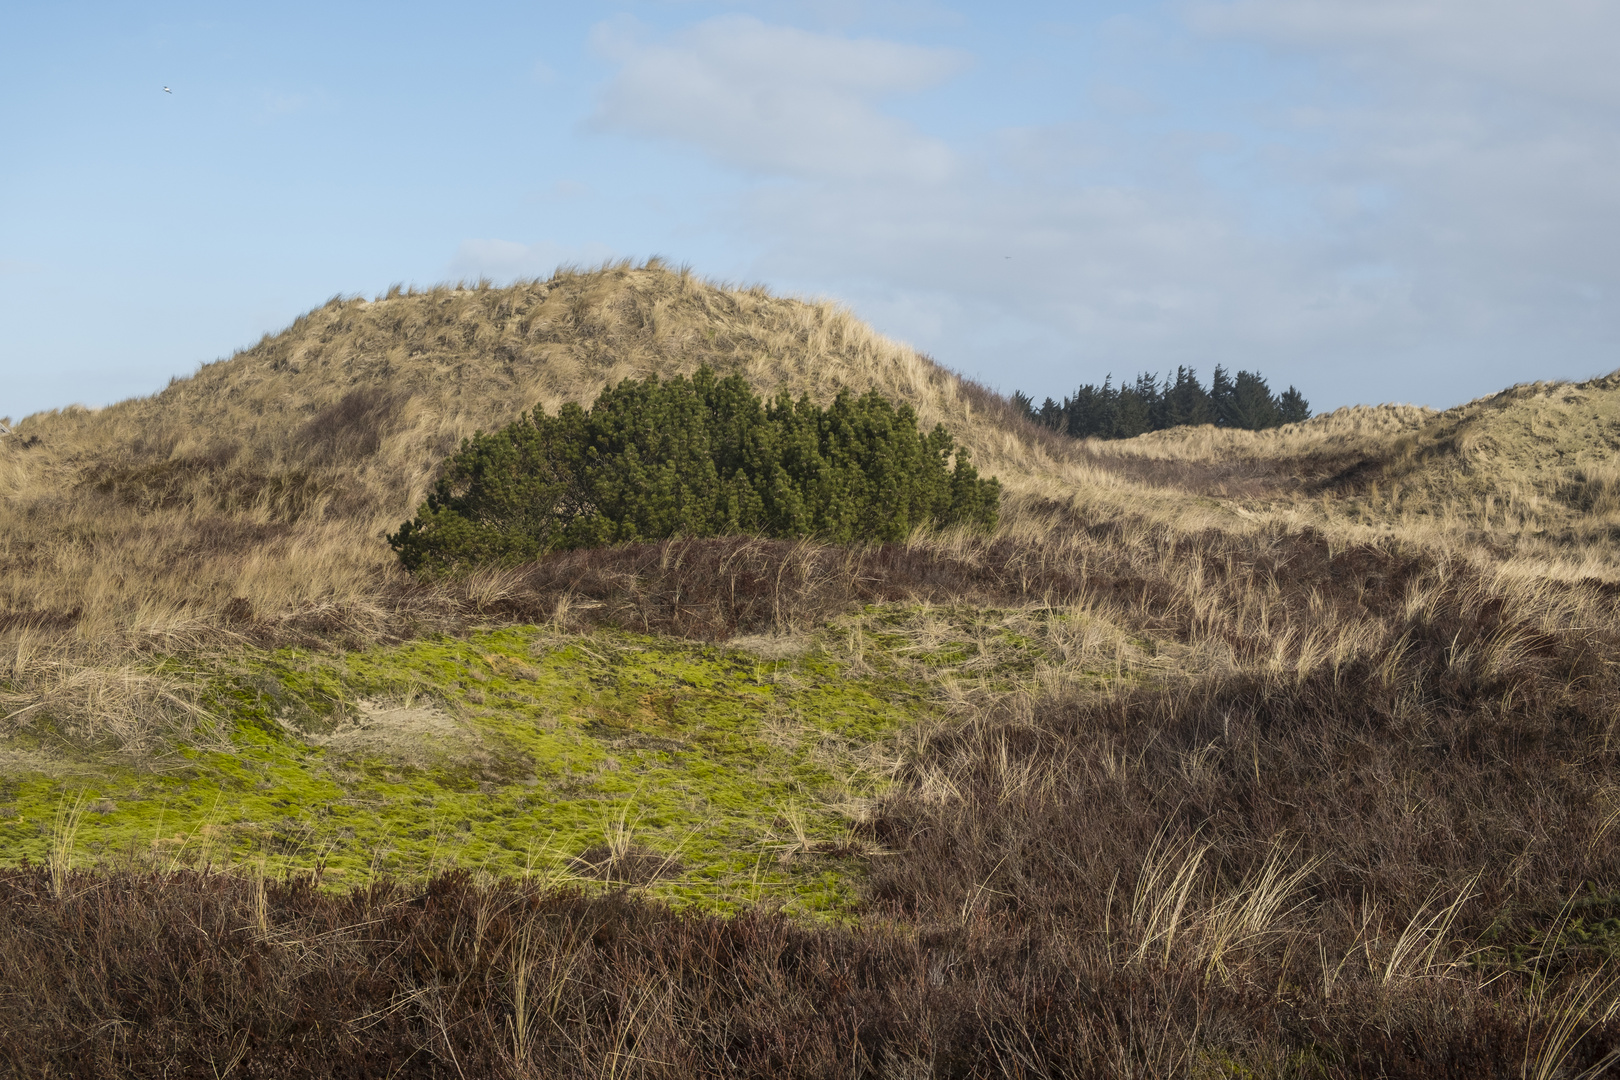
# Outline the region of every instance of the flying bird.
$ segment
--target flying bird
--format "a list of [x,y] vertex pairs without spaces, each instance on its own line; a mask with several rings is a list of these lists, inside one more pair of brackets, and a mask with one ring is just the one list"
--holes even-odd
[[163,86],[162,88],[165,93],[173,94],[171,88],[167,86]]

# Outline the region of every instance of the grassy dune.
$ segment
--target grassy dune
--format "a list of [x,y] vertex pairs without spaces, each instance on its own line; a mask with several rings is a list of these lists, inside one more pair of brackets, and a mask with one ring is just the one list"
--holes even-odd
[[[14,1075],[1575,1077],[1607,1075],[1620,1059],[1620,572],[1614,540],[1620,521],[1620,380],[1520,387],[1447,411],[1360,406],[1263,434],[1186,428],[1119,443],[1071,443],[1019,422],[1003,402],[830,307],[722,287],[656,264],[560,274],[550,281],[335,300],[262,343],[144,400],[26,417],[0,454],[0,1060]],[[459,437],[629,378],[702,365],[816,397],[876,387],[946,425],[1008,493],[996,535],[916,534],[907,543],[855,549],[737,537],[564,553],[525,567],[424,583],[399,573],[380,535],[406,517]]]

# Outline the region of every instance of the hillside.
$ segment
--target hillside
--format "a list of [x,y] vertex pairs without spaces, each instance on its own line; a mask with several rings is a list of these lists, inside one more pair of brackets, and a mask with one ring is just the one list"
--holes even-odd
[[1514,387],[1442,412],[1408,406],[1352,407],[1265,432],[1227,431],[1209,427],[1176,429],[1118,442],[1089,443],[1087,449],[1099,464],[1141,477],[1189,477],[1191,486],[1212,494],[1241,496],[1248,511],[1309,516],[1355,535],[1389,533],[1447,550],[1461,546],[1493,561],[1505,554],[1535,573],[1567,578],[1596,577],[1612,580],[1616,573],[1614,539],[1620,523],[1620,475],[1614,471],[1614,453],[1620,445],[1620,376],[1611,375],[1580,383],[1540,383]]
[[[724,287],[657,264],[560,273],[549,281],[332,300],[279,334],[144,399],[26,417],[0,445],[0,1012],[0,1059],[19,1075],[782,1076],[1598,1077],[1620,1060],[1620,572],[1620,379],[1521,387],[1442,413],[1404,406],[1354,407],[1269,432],[1178,429],[1123,442],[1070,442],[1022,422],[1000,399],[867,328],[842,308]],[[957,530],[865,547],[731,535],[560,552],[524,565],[424,581],[402,573],[385,543],[463,436],[636,375],[688,373],[703,365],[816,398],[875,388],[945,425],[1007,492],[994,534]]]
[[[566,400],[588,404],[610,381],[691,373],[704,363],[722,374],[741,373],[760,391],[787,390],[825,402],[841,389],[876,390],[914,405],[924,426],[944,421],[989,469],[1020,477],[1027,488],[1052,468],[1028,433],[1008,430],[1003,402],[906,347],[884,339],[837,305],[774,297],[761,289],[726,289],[655,262],[639,268],[622,265],[595,272],[561,272],[546,282],[391,292],[373,301],[338,298],[296,320],[290,328],[157,393],[94,412],[69,410],[27,417],[17,428],[22,440],[36,439],[37,469],[60,477],[88,469],[113,470],[122,493],[201,505],[271,497],[246,487],[249,473],[289,487],[310,484],[307,509],[348,518],[384,512],[386,522],[415,505],[442,458],[473,430],[499,427],[534,405],[553,411]],[[168,464],[160,476],[142,477],[141,468]],[[345,499],[321,497],[346,484]]]
[[1444,413],[1399,406],[1355,407],[1264,433],[1183,428],[1118,442],[1072,442],[1021,420],[1003,399],[878,334],[840,307],[718,285],[658,263],[569,272],[496,290],[484,284],[331,300],[282,331],[153,395],[93,411],[75,407],[24,418],[0,445],[0,634],[15,644],[11,686],[73,688],[77,712],[99,692],[149,700],[153,690],[126,668],[143,655],[237,640],[295,640],[307,626],[345,626],[354,641],[388,637],[441,617],[457,626],[463,601],[423,600],[379,538],[412,513],[445,457],[472,431],[499,427],[528,407],[590,402],[606,384],[628,377],[690,373],[701,365],[741,374],[765,394],[783,387],[825,401],[840,389],[875,390],[914,406],[924,426],[942,422],[1004,488],[1002,536],[1041,539],[1060,521],[1132,521],[1170,537],[1316,527],[1351,542],[1394,536],[1428,551],[1465,551],[1493,566],[1506,554],[1523,572],[1566,579],[1620,577],[1610,536],[1620,519],[1608,454],[1620,415],[1620,381],[1516,388]]
[[717,286],[655,264],[558,275],[543,283],[391,293],[375,301],[334,299],[281,332],[154,395],[95,411],[73,408],[26,417],[0,446],[0,492],[10,511],[0,522],[0,627],[22,627],[110,655],[204,637],[248,611],[271,621],[319,610],[371,621],[394,573],[392,554],[377,539],[412,513],[444,458],[473,430],[497,428],[537,404],[552,411],[565,400],[589,403],[609,380],[693,372],[700,365],[743,374],[762,391],[787,388],[825,401],[842,388],[878,390],[914,405],[924,426],[944,422],[987,474],[1000,475],[1015,507],[1102,479],[1060,442],[1011,422],[1002,400],[877,334],[840,308]]

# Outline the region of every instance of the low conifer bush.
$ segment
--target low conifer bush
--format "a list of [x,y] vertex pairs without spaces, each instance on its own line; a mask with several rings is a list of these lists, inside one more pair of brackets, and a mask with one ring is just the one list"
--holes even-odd
[[746,533],[779,538],[813,537],[837,543],[902,540],[917,526],[965,525],[990,530],[998,519],[999,483],[982,478],[942,425],[923,434],[910,405],[895,405],[874,391],[856,398],[844,391],[826,408],[783,392],[767,402],[739,376],[719,378],[705,366],[691,378],[626,380],[604,391],[589,410],[567,403],[554,417],[537,408],[500,431],[474,434],[453,457],[415,517],[387,539],[410,572],[431,572],[532,559],[547,552],[633,541]]

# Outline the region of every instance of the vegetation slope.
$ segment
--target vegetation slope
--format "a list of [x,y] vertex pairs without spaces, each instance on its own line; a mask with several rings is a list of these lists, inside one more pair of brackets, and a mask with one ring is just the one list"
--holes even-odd
[[[28,417],[0,445],[0,688],[5,743],[0,795],[0,1062],[17,1075],[1566,1076],[1600,1076],[1620,1058],[1620,803],[1613,441],[1620,426],[1620,382],[1523,386],[1453,411],[1358,407],[1264,433],[1182,429],[1106,444],[1064,440],[836,308],[727,288],[657,265],[561,273],[549,281],[334,300],[266,341],[146,400]],[[561,552],[522,566],[420,582],[399,570],[382,536],[411,514],[460,438],[636,375],[690,373],[704,363],[770,394],[878,390],[946,428],[1006,490],[999,528],[853,547],[740,536]]]

